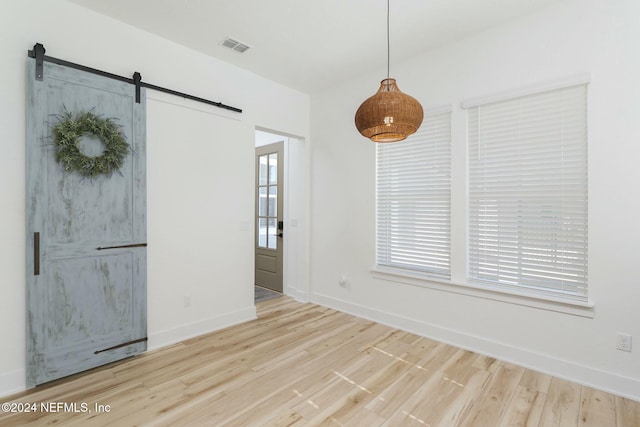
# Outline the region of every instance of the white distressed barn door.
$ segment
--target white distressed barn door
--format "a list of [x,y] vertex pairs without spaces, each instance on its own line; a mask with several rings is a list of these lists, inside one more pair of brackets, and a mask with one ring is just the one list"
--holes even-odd
[[[35,80],[35,61],[29,59],[27,69],[26,194],[27,249],[27,281],[26,286],[27,334],[26,365],[28,386],[36,385],[124,358],[145,351],[147,314],[146,301],[146,118],[144,88],[139,103],[135,103],[135,87],[128,83],[63,66],[45,62],[43,80]],[[115,118],[131,148],[120,171],[87,179],[76,172],[65,171],[56,160],[51,130],[65,109],[73,114],[90,111],[102,118]],[[89,156],[99,155],[104,146],[98,139],[86,136],[80,139],[81,152]]]

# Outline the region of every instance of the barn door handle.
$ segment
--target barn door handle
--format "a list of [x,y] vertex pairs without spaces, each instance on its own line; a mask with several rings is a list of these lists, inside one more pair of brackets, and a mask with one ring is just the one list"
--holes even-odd
[[37,275],[36,276],[40,274],[40,236],[39,232],[34,232],[34,237],[33,235],[34,241],[34,275]]
[[96,250],[114,249],[127,248],[142,247],[146,247],[148,243],[138,243],[136,244],[131,244],[115,246],[101,247],[97,247]]

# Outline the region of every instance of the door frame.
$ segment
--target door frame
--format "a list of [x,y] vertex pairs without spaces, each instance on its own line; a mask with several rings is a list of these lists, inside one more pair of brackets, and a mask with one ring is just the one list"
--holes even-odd
[[[268,144],[273,142],[284,141],[283,180],[283,206],[284,236],[282,240],[284,245],[283,262],[283,294],[290,296],[301,302],[308,302],[310,298],[309,274],[310,270],[309,208],[310,204],[309,192],[310,172],[309,145],[304,137],[273,130],[268,128],[255,127],[255,147]],[[255,185],[251,196],[255,198]],[[255,242],[253,242],[254,254],[255,260]]]

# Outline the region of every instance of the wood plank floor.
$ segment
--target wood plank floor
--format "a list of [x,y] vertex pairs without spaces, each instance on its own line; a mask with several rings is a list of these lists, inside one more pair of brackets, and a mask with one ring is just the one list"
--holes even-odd
[[[440,426],[499,427],[516,426],[539,427],[640,427],[640,403],[575,384],[313,304],[301,304],[285,296],[258,304],[258,319],[58,381],[20,394],[0,399],[5,402],[37,404],[36,412],[27,413],[0,413],[0,426],[46,425],[85,426],[291,426],[314,425],[339,426]],[[50,405],[48,413],[41,404]]]

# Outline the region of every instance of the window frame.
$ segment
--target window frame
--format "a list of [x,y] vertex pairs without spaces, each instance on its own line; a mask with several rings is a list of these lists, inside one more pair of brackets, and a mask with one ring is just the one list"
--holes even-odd
[[[375,236],[375,267],[381,269],[405,271],[410,274],[418,274],[435,279],[446,280],[451,279],[451,153],[452,131],[451,127],[452,105],[447,105],[425,111],[425,119],[420,130],[403,141],[397,143],[376,145],[375,199],[376,203]],[[389,193],[381,196],[381,189],[390,190],[389,175],[381,176],[381,169],[389,173],[382,162],[386,160],[399,161],[397,156],[385,152],[407,147],[407,143],[414,144],[413,155],[427,155],[434,152],[442,152],[445,157],[446,171],[442,170],[444,165],[441,161],[428,163],[432,173],[422,172],[413,172],[411,176],[396,179],[413,179],[430,175],[435,178],[422,191],[436,191],[440,201],[438,210],[441,215],[434,215],[428,219],[421,219],[414,227],[443,227],[447,228],[443,231],[424,232],[423,237],[429,234],[436,236],[441,249],[431,248],[431,255],[425,256],[414,264],[409,263],[411,249],[406,246],[412,243],[400,237],[389,237],[394,233],[398,236],[398,229],[409,224],[398,225],[398,217],[390,218],[391,202],[381,202],[382,198],[390,199]],[[435,149],[427,148],[419,148],[421,143],[435,139],[438,145]],[[424,212],[424,206],[413,211],[414,215],[419,215]],[[423,128],[427,120],[435,120],[431,125],[436,127]],[[394,229],[385,233],[381,228]],[[442,197],[446,198],[446,207],[442,203]],[[407,157],[402,157],[402,162],[408,161]],[[396,246],[397,250],[394,252],[391,246]],[[387,203],[385,208],[381,207],[382,203]],[[387,217],[386,223],[381,217]],[[414,244],[419,245],[414,239]],[[403,256],[406,262],[402,262]]]
[[[478,97],[466,99],[451,110],[451,132],[452,156],[451,165],[452,185],[451,194],[452,200],[451,279],[434,278],[419,272],[403,270],[374,264],[369,272],[374,279],[393,286],[401,285],[418,287],[483,299],[589,318],[595,317],[595,306],[590,292],[584,300],[529,293],[522,289],[510,289],[483,284],[471,283],[467,276],[468,254],[468,175],[467,164],[468,158],[466,137],[468,133],[465,110],[476,105],[582,84],[590,85],[591,73],[580,73],[556,79]],[[587,108],[587,133],[589,126],[589,112]],[[589,91],[587,91],[587,107],[589,103]]]
[[587,117],[588,85],[582,83],[479,104],[467,109],[467,143],[468,149],[467,173],[468,187],[467,281],[473,285],[494,287],[564,300],[588,301],[588,226]]

